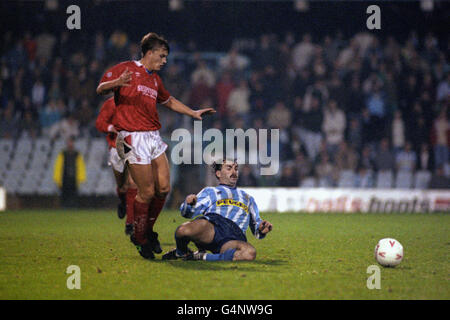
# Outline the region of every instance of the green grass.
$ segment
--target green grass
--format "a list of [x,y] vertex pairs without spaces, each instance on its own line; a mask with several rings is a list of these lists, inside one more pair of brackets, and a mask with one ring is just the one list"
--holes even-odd
[[[267,213],[262,216],[274,224],[273,232],[264,240],[257,240],[248,232],[248,239],[257,248],[257,259],[251,262],[162,261],[159,254],[154,262],[142,259],[124,234],[124,221],[118,219],[112,210],[87,211],[24,210],[0,213],[0,299],[220,299],[440,299],[450,299],[449,236],[450,216],[446,214],[329,214]],[[393,237],[401,242],[405,250],[405,258],[397,268],[381,268],[381,290],[367,290],[367,267],[375,263],[373,253],[377,241],[384,237]],[[165,252],[174,247],[174,229],[185,220],[176,211],[163,211],[155,227]],[[78,265],[81,270],[81,290],[69,290],[66,286],[67,277],[66,268],[70,265]]]

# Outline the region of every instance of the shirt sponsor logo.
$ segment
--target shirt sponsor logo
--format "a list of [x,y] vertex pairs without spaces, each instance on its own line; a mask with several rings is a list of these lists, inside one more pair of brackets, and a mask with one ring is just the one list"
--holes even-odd
[[233,200],[234,199],[220,199],[222,200],[217,200],[216,203],[217,206],[225,206],[230,205],[238,207],[242,209],[247,213],[248,213],[248,206],[241,202]]
[[156,100],[157,96],[157,91],[153,89],[143,85],[138,85],[137,87],[137,91],[140,92],[142,92],[143,95],[148,96]]

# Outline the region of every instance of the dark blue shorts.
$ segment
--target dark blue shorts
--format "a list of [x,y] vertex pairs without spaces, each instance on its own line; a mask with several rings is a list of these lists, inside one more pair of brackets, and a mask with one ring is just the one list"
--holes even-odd
[[202,245],[200,249],[204,249],[212,252],[213,253],[220,253],[220,249],[225,243],[229,241],[236,240],[247,242],[247,238],[238,225],[231,220],[217,214],[211,213],[196,219],[205,219],[212,223],[214,226],[215,233],[214,237],[213,242],[207,245]]

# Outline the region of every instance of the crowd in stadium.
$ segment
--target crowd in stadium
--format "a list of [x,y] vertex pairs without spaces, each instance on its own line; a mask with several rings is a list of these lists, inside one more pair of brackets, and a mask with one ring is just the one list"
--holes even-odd
[[[194,40],[183,43],[172,42],[168,65],[160,73],[166,87],[172,95],[194,108],[213,106],[219,113],[207,119],[204,125],[221,129],[232,128],[280,128],[280,174],[276,177],[255,176],[249,166],[241,167],[240,186],[299,186],[305,178],[313,176],[325,185],[336,186],[340,171],[349,170],[356,172],[362,186],[374,185],[367,173],[383,170],[408,171],[441,169],[449,162],[449,137],[450,68],[447,43],[442,43],[431,32],[420,38],[414,31],[404,42],[392,37],[381,39],[370,33],[358,33],[348,38],[339,32],[316,40],[309,34],[262,34],[259,38],[235,41],[227,53],[209,56],[198,50]],[[125,32],[118,30],[108,35],[99,32],[83,43],[70,41],[70,33],[66,31],[58,35],[47,33],[34,34],[27,31],[21,39],[12,38],[11,33],[5,33],[2,40],[0,86],[0,138],[15,139],[23,135],[56,138],[102,136],[95,130],[95,119],[104,98],[96,95],[95,89],[102,74],[109,66],[125,60],[138,60],[140,56],[139,43],[132,42]],[[161,131],[166,140],[174,129],[189,125],[184,117],[160,107]]]

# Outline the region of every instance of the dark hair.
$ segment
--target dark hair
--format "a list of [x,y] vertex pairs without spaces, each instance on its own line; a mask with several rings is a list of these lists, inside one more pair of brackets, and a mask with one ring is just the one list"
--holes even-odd
[[169,54],[170,50],[169,45],[167,40],[155,33],[151,32],[150,32],[143,37],[141,41],[141,48],[142,56],[144,56],[145,55],[147,51],[156,49],[162,47],[168,51]]
[[238,161],[235,159],[227,158],[223,158],[223,159],[215,161],[211,164],[211,166],[213,170],[215,176],[217,177],[216,174],[217,171],[221,171],[223,165],[227,160],[232,161],[235,163]]

